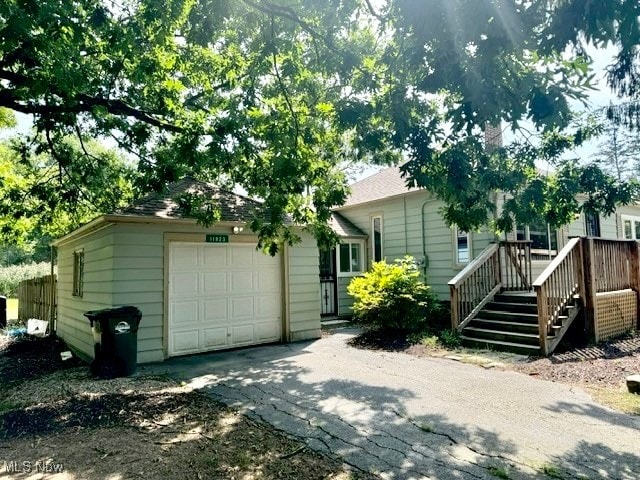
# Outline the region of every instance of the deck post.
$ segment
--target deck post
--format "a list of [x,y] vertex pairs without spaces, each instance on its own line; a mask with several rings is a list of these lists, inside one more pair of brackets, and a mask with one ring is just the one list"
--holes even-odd
[[536,285],[534,288],[536,293],[538,317],[539,337],[539,341],[541,353],[546,357],[548,354],[548,345],[547,341],[549,318],[548,300],[547,297],[548,293],[547,290],[544,286]]
[[459,307],[458,292],[455,286],[451,285],[450,286],[451,310],[451,326],[452,330],[457,330],[460,321],[459,314]]
[[595,275],[594,254],[594,242],[593,238],[587,237],[582,239],[583,245],[583,265],[585,292],[585,330],[590,338],[595,336],[597,320],[596,297]]
[[636,328],[640,329],[640,242],[634,241],[630,246],[630,255],[631,279],[631,288],[636,291],[637,309]]

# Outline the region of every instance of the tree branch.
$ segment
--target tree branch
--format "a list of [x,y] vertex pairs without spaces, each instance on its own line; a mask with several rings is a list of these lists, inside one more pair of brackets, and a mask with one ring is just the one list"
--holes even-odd
[[344,52],[337,48],[330,37],[320,33],[311,25],[307,22],[301,19],[291,8],[278,5],[268,2],[262,2],[262,5],[250,0],[242,0],[245,4],[270,16],[276,16],[290,20],[299,25],[303,30],[309,34],[315,39],[321,40],[329,49],[343,56]]
[[[74,100],[66,104],[46,104],[31,102],[23,102],[15,95],[15,91],[11,89],[0,89],[0,106],[22,113],[40,115],[46,117],[51,115],[69,113],[91,113],[95,107],[101,107],[107,110],[111,115],[131,117],[160,129],[176,133],[184,132],[183,128],[164,121],[150,113],[130,105],[122,100],[96,97],[81,93],[76,96]],[[12,83],[21,83],[24,77],[10,72],[2,71],[0,77],[12,81]],[[12,78],[18,80],[16,82]]]
[[367,9],[372,16],[378,19],[381,24],[381,25],[385,25],[386,21],[386,18],[377,12],[376,12],[371,3],[370,0],[364,0],[365,3],[367,7]]
[[[297,152],[297,144],[300,132],[298,120],[286,88],[284,84],[278,68],[277,59],[277,53],[274,43],[272,55],[274,70],[278,84],[284,97],[286,103],[293,120],[295,129],[294,144],[294,151]],[[275,30],[273,16],[271,19],[272,41],[275,41]]]

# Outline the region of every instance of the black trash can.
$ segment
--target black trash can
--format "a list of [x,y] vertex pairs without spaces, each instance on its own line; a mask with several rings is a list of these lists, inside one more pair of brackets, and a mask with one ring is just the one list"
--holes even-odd
[[139,309],[133,306],[125,306],[99,310],[89,311],[84,314],[89,320],[92,328],[94,340],[94,360],[91,364],[91,372],[95,375],[107,378],[112,378],[120,376],[128,376],[135,373],[137,364],[137,331],[142,315]]

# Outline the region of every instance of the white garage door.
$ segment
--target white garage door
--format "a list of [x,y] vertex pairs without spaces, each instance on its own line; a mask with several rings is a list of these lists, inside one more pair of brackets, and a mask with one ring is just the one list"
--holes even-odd
[[255,245],[233,244],[201,244],[172,242],[170,246],[169,267],[169,355],[173,356],[239,346],[277,341],[281,340],[281,279],[279,258],[265,255],[255,250]]

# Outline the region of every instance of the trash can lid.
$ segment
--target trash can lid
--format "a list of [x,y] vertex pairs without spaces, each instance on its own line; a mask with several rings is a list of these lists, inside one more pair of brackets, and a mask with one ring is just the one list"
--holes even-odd
[[90,320],[96,320],[102,318],[125,317],[130,317],[140,319],[142,315],[140,310],[134,306],[123,306],[117,307],[88,311],[83,314]]

